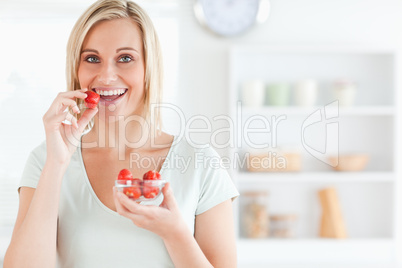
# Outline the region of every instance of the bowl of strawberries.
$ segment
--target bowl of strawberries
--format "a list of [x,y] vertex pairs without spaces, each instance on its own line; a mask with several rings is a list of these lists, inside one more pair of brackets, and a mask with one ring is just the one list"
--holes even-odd
[[142,179],[137,178],[133,178],[132,173],[127,169],[122,169],[119,173],[117,180],[115,181],[115,185],[118,191],[123,193],[127,196],[134,201],[149,201],[154,200],[161,194],[162,190],[166,183],[166,181],[161,179],[161,175],[156,171],[151,170],[145,173]]

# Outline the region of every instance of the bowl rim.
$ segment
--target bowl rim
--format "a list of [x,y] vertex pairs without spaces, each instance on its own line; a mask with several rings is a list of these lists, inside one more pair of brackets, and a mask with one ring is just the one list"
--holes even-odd
[[[133,186],[140,187],[149,186],[156,187],[160,187],[165,185],[166,184],[166,180],[145,180],[132,179],[128,180],[115,180],[115,186],[118,187],[126,188],[127,187],[135,187]],[[119,183],[119,182],[123,182],[121,181],[128,182],[126,181],[131,181],[132,183],[128,185]]]

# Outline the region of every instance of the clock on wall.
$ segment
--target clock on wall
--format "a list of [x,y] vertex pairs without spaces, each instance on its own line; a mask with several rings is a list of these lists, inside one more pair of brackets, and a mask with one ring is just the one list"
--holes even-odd
[[245,32],[251,28],[256,22],[261,23],[265,21],[268,18],[270,10],[270,4],[269,0],[196,0],[194,7],[195,16],[200,23],[216,34],[223,36],[231,36],[238,35]]

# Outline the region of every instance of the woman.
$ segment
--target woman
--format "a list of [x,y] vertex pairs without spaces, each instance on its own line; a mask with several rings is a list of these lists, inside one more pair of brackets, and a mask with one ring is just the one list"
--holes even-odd
[[[161,124],[158,110],[151,116],[154,104],[158,104],[160,99],[162,68],[159,42],[151,21],[144,11],[133,2],[118,0],[103,0],[93,4],[78,20],[71,34],[67,48],[67,69],[68,91],[58,95],[43,118],[47,140],[32,152],[27,162],[20,185],[20,206],[11,242],[5,257],[4,267],[54,267],[56,263],[62,267],[236,267],[236,254],[231,200],[238,195],[226,171],[208,166],[208,161],[219,157],[213,149],[193,149],[186,142],[161,131]],[[120,170],[125,168],[131,169],[134,177],[141,177],[147,170],[157,170],[167,182],[159,198],[146,204],[138,204],[112,188]],[[97,91],[102,97],[96,109],[84,109],[82,104],[87,91]],[[173,160],[179,158],[189,161],[186,169],[179,169]],[[145,161],[133,161],[133,159],[147,159],[148,165],[140,165]],[[66,118],[72,124],[65,124]],[[200,157],[204,163],[199,165]],[[65,112],[68,107],[71,112]]]

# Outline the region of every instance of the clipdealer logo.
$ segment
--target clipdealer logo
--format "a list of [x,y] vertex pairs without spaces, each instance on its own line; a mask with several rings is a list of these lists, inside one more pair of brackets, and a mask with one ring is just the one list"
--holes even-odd
[[[238,101],[235,118],[225,115],[220,115],[210,118],[203,115],[197,115],[187,118],[184,113],[178,106],[169,103],[151,104],[151,119],[155,109],[171,110],[177,117],[175,121],[180,124],[179,131],[172,146],[178,143],[184,138],[190,146],[196,149],[206,149],[211,146],[218,149],[236,149],[233,156],[221,158],[222,163],[218,163],[220,159],[210,159],[205,155],[201,162],[198,156],[191,160],[196,164],[203,166],[207,165],[240,168],[250,161],[260,160],[250,157],[249,153],[242,154],[238,152],[243,148],[248,148],[261,150],[266,154],[257,165],[265,166],[267,165],[276,167],[288,164],[281,157],[273,153],[278,146],[279,140],[278,131],[280,124],[288,119],[285,114],[268,116],[257,114],[243,118],[242,109],[242,103]],[[339,153],[339,104],[337,100],[311,113],[300,125],[300,142],[306,152],[318,160],[330,166],[337,166],[339,161],[329,162],[329,155],[338,159]],[[135,123],[146,129],[150,128],[149,122],[137,115],[125,116],[107,114],[103,109],[98,116],[102,119],[107,116],[117,125],[113,128],[109,128],[108,131],[117,131],[119,136],[118,143],[114,143],[114,140],[110,141],[107,146],[119,148],[119,160],[124,160],[126,156],[126,148],[140,148],[149,141],[149,136],[141,136],[139,140],[134,141],[126,136],[127,125]],[[148,166],[155,166],[161,163],[165,163],[164,159],[152,160],[133,153],[130,157],[131,165]],[[96,142],[82,144],[83,148],[106,147],[105,134]],[[191,134],[206,134],[209,138],[210,143],[198,143],[192,139]],[[189,159],[178,159],[175,163],[185,170],[190,164]],[[213,128],[213,123],[225,121],[222,125],[228,125],[226,127]],[[105,120],[100,120],[99,130],[106,132],[106,127],[102,124]],[[193,127],[194,122],[202,123],[207,127],[201,128]],[[167,145],[157,145],[151,137],[150,145],[154,148]],[[309,135],[310,130],[319,128],[319,134]],[[72,135],[72,142],[79,143],[81,138]],[[324,139],[324,146],[317,145],[317,140]],[[222,142],[218,142],[218,136],[228,137]],[[265,138],[254,140],[254,135]],[[107,108],[113,113],[112,107]],[[258,127],[253,123],[257,123]]]
[[[301,141],[302,145],[307,152],[314,157],[322,162],[334,167],[338,166],[339,148],[339,101],[335,101],[317,110],[307,117],[304,121],[302,125],[302,130]],[[311,145],[306,142],[306,137],[305,133],[307,129],[319,123],[324,123],[325,127],[325,144],[324,148],[315,148]],[[335,156],[336,161],[330,163],[328,156]]]

